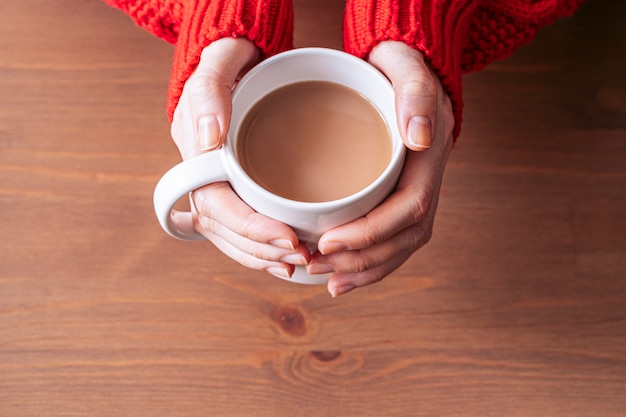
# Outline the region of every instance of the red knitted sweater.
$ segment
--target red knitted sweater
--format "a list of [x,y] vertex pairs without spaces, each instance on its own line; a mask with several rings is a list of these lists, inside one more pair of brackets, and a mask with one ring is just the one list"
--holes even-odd
[[[463,103],[461,82],[462,74],[481,69],[493,60],[505,58],[521,45],[530,41],[541,27],[560,17],[570,15],[585,0],[347,0],[344,24],[344,44],[346,51],[364,59],[377,43],[384,40],[399,40],[423,52],[452,99],[456,122],[454,136],[459,134]],[[255,43],[266,57],[292,48],[293,12],[291,0],[104,0],[108,3],[123,10],[141,26],[161,38],[176,45],[168,96],[168,115],[171,119],[185,82],[198,64],[202,49],[211,42],[223,37],[246,37]]]

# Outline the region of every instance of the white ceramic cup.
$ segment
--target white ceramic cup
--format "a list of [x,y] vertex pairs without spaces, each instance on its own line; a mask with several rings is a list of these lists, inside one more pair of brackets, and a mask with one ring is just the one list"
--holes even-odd
[[[228,181],[239,197],[257,212],[291,226],[302,241],[312,250],[316,249],[319,238],[325,231],[356,219],[368,213],[387,197],[393,190],[403,167],[405,151],[397,126],[394,104],[394,94],[391,84],[379,71],[366,62],[344,52],[323,48],[301,48],[279,54],[261,62],[242,78],[233,92],[231,125],[225,145],[220,149],[191,158],[173,167],[161,178],[154,191],[154,206],[159,221],[164,230],[172,236],[180,239],[193,240],[205,239],[193,229],[191,213],[174,210],[174,205],[192,191],[210,183]],[[387,124],[392,141],[392,157],[384,172],[372,183],[357,193],[341,199],[327,202],[302,202],[289,200],[271,193],[253,181],[241,167],[235,155],[238,128],[249,109],[266,94],[288,84],[312,80],[334,82],[350,88],[365,96],[379,111]],[[298,267],[289,281],[306,284],[325,284],[330,274],[309,275],[304,267]]]

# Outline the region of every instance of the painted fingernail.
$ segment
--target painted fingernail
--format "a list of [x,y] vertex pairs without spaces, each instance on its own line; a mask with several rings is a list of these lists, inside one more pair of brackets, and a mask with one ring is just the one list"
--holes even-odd
[[331,296],[334,298],[347,293],[357,288],[355,285],[351,284],[345,284],[347,285],[340,286],[331,290]]
[[290,273],[286,269],[279,267],[269,267],[265,269],[266,272],[274,276],[281,278],[290,279],[291,277]]
[[290,241],[286,239],[274,239],[269,242],[270,245],[275,246],[279,248],[290,250],[294,250],[295,249],[291,241]]
[[308,263],[306,259],[303,255],[299,254],[289,254],[284,256],[280,259],[282,262],[294,265],[301,265],[299,266],[307,265]]
[[216,117],[212,115],[204,116],[198,120],[198,146],[200,150],[206,151],[214,149],[219,146],[220,140],[220,128],[219,123]]
[[327,255],[333,253],[343,251],[348,249],[347,245],[343,243],[334,241],[328,241],[330,242],[325,242],[321,244],[319,249],[320,251],[323,255]]
[[430,148],[432,141],[432,134],[431,132],[432,126],[430,118],[423,116],[413,116],[409,122],[407,130],[407,141],[414,147],[420,149],[426,149]]
[[312,275],[321,274],[332,273],[336,272],[335,268],[333,266],[326,264],[314,263],[307,266],[307,272]]

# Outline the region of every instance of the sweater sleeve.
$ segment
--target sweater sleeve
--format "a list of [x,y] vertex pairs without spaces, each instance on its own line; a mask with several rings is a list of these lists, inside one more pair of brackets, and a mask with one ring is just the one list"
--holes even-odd
[[170,43],[175,43],[178,37],[182,20],[183,0],[105,0],[105,2],[114,7],[118,8],[131,17],[137,25],[147,30],[156,36]]
[[290,0],[104,0],[109,4],[120,9],[130,16],[137,24],[157,36],[175,45],[175,50],[168,92],[168,100],[167,115],[171,121],[184,85],[199,63],[202,50],[212,42],[225,37],[245,37],[252,41],[259,49],[263,56],[270,56],[293,47],[293,8]]
[[452,102],[455,120],[454,138],[460,134],[463,104],[462,93],[462,75],[468,72],[480,70],[493,61],[510,56],[518,47],[532,40],[539,29],[560,17],[571,15],[584,0],[347,0],[344,24],[344,44],[347,51],[364,59],[376,44],[385,40],[401,41],[421,51],[439,77]]

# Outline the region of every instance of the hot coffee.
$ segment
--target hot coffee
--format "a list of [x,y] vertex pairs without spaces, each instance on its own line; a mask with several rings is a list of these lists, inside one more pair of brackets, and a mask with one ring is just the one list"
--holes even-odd
[[346,87],[326,81],[306,81],[287,85],[273,91],[261,99],[248,111],[238,131],[236,154],[244,170],[255,182],[275,194],[291,200],[306,202],[322,202],[336,200],[353,194],[365,188],[381,175],[391,161],[392,145],[389,131],[382,116],[373,104],[360,94]]
[[[293,228],[301,242],[314,249],[322,235],[331,229],[364,216],[383,201],[394,188],[403,168],[406,151],[396,124],[393,88],[386,77],[365,61],[345,52],[323,48],[297,48],[265,59],[245,74],[233,90],[231,120],[227,141],[223,147],[188,159],[171,168],[160,180],[154,191],[155,211],[161,225],[171,236],[191,240],[206,239],[196,230],[192,212],[172,209],[181,198],[187,199],[189,192],[212,183],[227,181],[243,202],[259,213]],[[289,282],[326,284],[330,274],[309,275],[304,267],[296,266]],[[251,177],[271,191],[267,191],[249,178]]]

